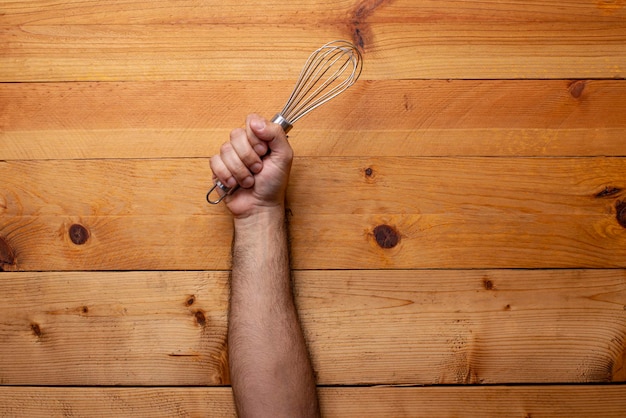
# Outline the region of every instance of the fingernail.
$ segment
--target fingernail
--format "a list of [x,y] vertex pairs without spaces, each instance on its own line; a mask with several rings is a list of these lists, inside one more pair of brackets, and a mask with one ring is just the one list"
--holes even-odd
[[235,178],[233,177],[231,177],[227,179],[225,183],[225,186],[229,188],[233,188],[237,183]]
[[251,172],[252,172],[255,174],[259,173],[261,171],[262,167],[262,163],[258,162],[256,163],[254,163],[250,168]]
[[262,119],[254,119],[250,122],[250,126],[254,129],[257,130],[261,130],[265,128],[265,121]]

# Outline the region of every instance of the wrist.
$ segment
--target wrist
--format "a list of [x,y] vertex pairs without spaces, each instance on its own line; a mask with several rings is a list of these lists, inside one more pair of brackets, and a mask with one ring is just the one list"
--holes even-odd
[[234,215],[233,220],[235,227],[243,227],[274,220],[283,221],[285,216],[285,204],[269,204],[267,205],[263,205],[257,206],[240,214]]

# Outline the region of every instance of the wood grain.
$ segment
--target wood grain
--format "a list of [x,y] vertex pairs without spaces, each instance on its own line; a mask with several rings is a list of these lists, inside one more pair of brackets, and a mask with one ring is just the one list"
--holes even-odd
[[[593,382],[625,382],[626,278],[622,270],[403,270],[397,271],[295,271],[296,298],[320,385],[381,384],[451,384]],[[221,385],[229,383],[225,348],[228,272],[99,272],[43,273],[3,273],[0,282],[0,377],[3,385]]]
[[[336,417],[443,417],[458,416],[484,418],[502,416],[584,418],[592,417],[619,418],[626,407],[624,386],[609,385],[581,386],[556,386],[496,387],[389,387],[367,388],[319,388],[323,416]],[[210,417],[236,417],[230,388],[42,388],[0,387],[0,414],[17,418],[40,416],[52,417],[77,416],[87,416],[116,417],[120,416],[183,417],[195,416]]]
[[462,1],[408,0],[357,2],[348,0],[328,1],[295,0],[277,7],[273,0],[256,0],[253,7],[234,0],[210,1],[180,0],[175,3],[156,4],[145,0],[126,1],[122,4],[103,2],[95,0],[65,0],[61,2],[48,0],[32,0],[27,2],[10,0],[1,0],[0,9],[3,13],[0,17],[0,25],[99,24],[243,24],[253,21],[261,21],[271,25],[287,22],[300,23],[343,23],[347,20],[363,22],[399,21],[409,23],[440,22],[444,21],[477,23],[492,23],[496,21],[511,23],[524,23],[542,21],[560,23],[565,22],[583,24],[588,21],[618,21],[626,17],[626,11],[622,2],[603,1],[594,3],[582,0],[566,0],[559,2],[558,7],[554,4],[539,0],[518,0],[514,1],[486,0],[479,3]]
[[[332,215],[322,214],[294,217],[291,223],[293,266],[298,269],[492,268],[587,268],[624,267],[624,231],[612,215],[569,215],[565,224],[562,215],[520,215],[513,213],[508,217],[471,215],[412,214]],[[9,262],[2,259],[4,271],[78,270],[224,270],[230,268],[230,245],[232,233],[229,219],[225,217],[148,215],[144,216],[38,216],[4,217],[0,233],[3,242],[15,255]],[[376,239],[375,227],[389,226],[398,244],[392,248],[383,247],[386,238]],[[88,239],[81,246],[71,241],[70,230],[74,224],[88,230]]]
[[[378,214],[429,214],[483,216],[561,215],[565,217],[578,215],[601,216],[615,214],[614,207],[626,192],[626,159],[622,157],[574,158],[393,157],[353,158],[336,157],[316,158],[295,158],[289,190],[289,205],[294,217],[317,214],[341,215]],[[202,203],[211,181],[208,159],[106,159],[102,160],[49,160],[0,162],[0,175],[3,179],[2,214],[9,216],[139,216],[150,215],[185,216],[210,216],[227,221],[231,220],[221,206],[210,206]]]
[[[512,81],[486,80],[455,80],[451,81],[390,80],[358,83],[342,96],[301,120],[290,134],[296,155],[303,157],[324,156],[364,157],[369,156],[626,156],[626,125],[625,82],[621,80],[555,81],[542,80]],[[291,82],[231,82],[208,81],[202,82],[108,83],[46,83],[0,84],[0,159],[158,158],[173,157],[208,157],[217,151],[233,128],[241,125],[247,113],[256,112],[269,117],[281,109],[291,90]]]
[[313,50],[333,39],[353,39],[364,51],[365,66],[362,78],[371,80],[451,78],[474,79],[497,78],[506,79],[529,78],[623,78],[626,65],[626,32],[622,21],[572,23],[530,22],[518,25],[498,22],[484,23],[445,22],[410,24],[400,22],[362,23],[347,19],[343,25],[281,24],[272,25],[256,22],[238,25],[32,25],[0,27],[0,36],[5,40],[2,45],[0,82],[63,81],[218,80],[292,80],[296,78],[305,60]]
[[0,272],[0,330],[0,416],[234,416],[225,341],[232,226],[225,207],[211,207],[203,200],[210,183],[209,158],[251,111],[270,117],[282,107],[308,54],[320,45],[337,37],[354,41],[365,55],[363,78],[348,93],[298,122],[290,137],[297,156],[288,196],[297,302],[317,374],[324,415],[342,417],[501,417],[622,417],[626,408],[626,117],[626,2],[622,0],[501,0],[469,1],[403,0],[275,1],[201,0],[104,2],[93,0],[0,0]]
[[32,276],[2,276],[2,301],[0,334],[2,338],[2,384],[58,384],[107,385],[131,384],[146,385],[182,385],[219,384],[228,381],[226,353],[226,306],[228,293],[225,274],[193,273],[153,273],[96,274],[86,273],[71,275],[43,273]]
[[[470,268],[625,267],[626,236],[623,204],[626,173],[626,161],[622,158],[393,158],[308,158],[295,161],[289,197],[294,268],[302,269],[439,268]],[[232,228],[225,208],[208,205],[204,199],[210,183],[208,161],[201,159],[141,160],[8,161],[0,164],[0,177],[7,179],[3,185],[0,235],[15,256],[13,262],[4,264],[4,270],[228,269]],[[398,244],[387,249],[374,228],[387,224]],[[74,224],[86,229],[87,238],[77,245],[69,233]]]

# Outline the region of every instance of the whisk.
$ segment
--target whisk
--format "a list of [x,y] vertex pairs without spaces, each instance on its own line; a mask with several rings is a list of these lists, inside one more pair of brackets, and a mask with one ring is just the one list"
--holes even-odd
[[[352,43],[342,40],[337,40],[328,43],[313,52],[308,59],[300,73],[298,80],[291,95],[281,112],[276,114],[270,121],[280,125],[286,134],[290,131],[296,121],[315,109],[342,93],[356,82],[362,72],[362,57],[360,52]],[[205,197],[210,204],[218,204],[228,195],[232,194],[239,186],[228,188],[218,180]],[[217,198],[211,199],[213,192],[217,193]]]

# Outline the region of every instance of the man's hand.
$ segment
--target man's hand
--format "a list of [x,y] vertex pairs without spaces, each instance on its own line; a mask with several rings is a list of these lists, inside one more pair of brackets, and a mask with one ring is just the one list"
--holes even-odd
[[218,155],[213,156],[210,161],[210,165],[213,172],[213,181],[219,180],[227,187],[231,188],[239,185],[240,189],[224,199],[227,206],[236,218],[244,218],[263,210],[283,206],[293,155],[293,151],[287,140],[286,135],[280,125],[269,122],[257,114],[250,114],[246,120],[246,127],[233,130],[230,135],[230,141],[223,144]]

